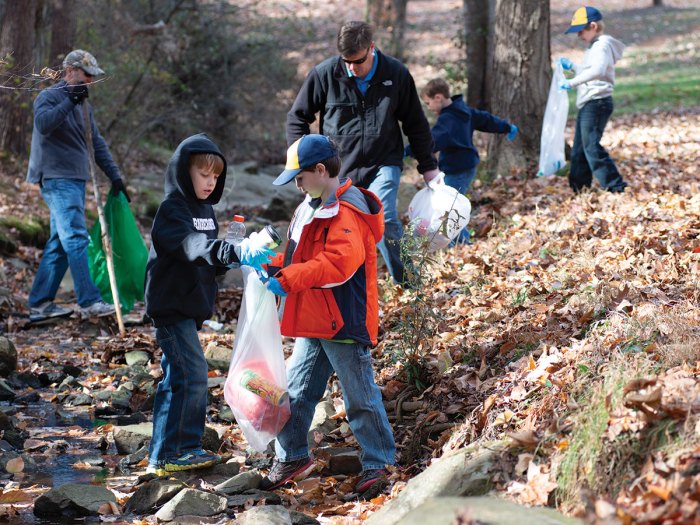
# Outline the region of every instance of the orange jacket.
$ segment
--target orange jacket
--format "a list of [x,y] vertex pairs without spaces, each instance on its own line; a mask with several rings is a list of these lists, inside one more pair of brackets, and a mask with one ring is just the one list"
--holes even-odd
[[299,205],[290,224],[286,249],[269,268],[284,263],[284,267],[274,275],[287,293],[281,325],[281,333],[286,336],[342,340],[349,339],[371,346],[377,345],[378,312],[376,243],[382,238],[384,229],[383,206],[377,197],[369,191],[353,186],[350,179],[342,180],[334,199],[330,199],[318,209],[309,223],[304,224],[315,203],[309,196]]

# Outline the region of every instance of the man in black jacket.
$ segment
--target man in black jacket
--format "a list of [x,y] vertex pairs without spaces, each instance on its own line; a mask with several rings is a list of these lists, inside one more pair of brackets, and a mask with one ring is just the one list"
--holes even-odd
[[378,245],[392,278],[400,284],[410,281],[410,276],[404,274],[400,245],[403,229],[397,213],[397,196],[403,160],[403,142],[401,130],[407,136],[413,153],[418,162],[418,169],[427,183],[438,175],[437,164],[433,156],[433,141],[412,76],[403,64],[375,48],[371,26],[363,22],[351,21],[341,26],[337,38],[337,48],[340,54],[324,61],[314,67],[305,80],[287,117],[287,141],[289,145],[302,136],[310,133],[310,125],[319,113],[319,133],[331,137],[339,146],[342,162],[340,177],[350,177],[357,186],[369,189],[377,195],[384,205],[385,225],[384,237]]

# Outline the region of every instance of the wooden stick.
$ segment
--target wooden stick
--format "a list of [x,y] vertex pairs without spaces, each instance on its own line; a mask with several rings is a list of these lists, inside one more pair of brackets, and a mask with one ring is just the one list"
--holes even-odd
[[106,259],[111,291],[120,334],[123,338],[126,334],[123,321],[113,262],[113,258],[110,238],[96,179],[93,138],[89,113],[89,105],[85,99],[82,104],[85,130],[85,138],[88,150],[89,166],[95,200],[97,205],[98,216],[101,227],[101,237]]

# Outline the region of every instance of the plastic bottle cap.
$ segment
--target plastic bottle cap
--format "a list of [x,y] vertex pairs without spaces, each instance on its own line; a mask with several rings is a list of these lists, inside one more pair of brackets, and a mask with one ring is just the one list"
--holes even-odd
[[234,215],[233,220],[236,222],[244,222],[245,220],[244,216],[240,215]]

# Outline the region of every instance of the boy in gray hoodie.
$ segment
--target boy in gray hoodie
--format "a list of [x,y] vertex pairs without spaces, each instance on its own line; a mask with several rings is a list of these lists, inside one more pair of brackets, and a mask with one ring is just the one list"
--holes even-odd
[[604,129],[613,110],[612,94],[615,80],[614,65],[621,58],[625,45],[604,33],[604,25],[601,12],[596,8],[585,6],[576,10],[569,28],[565,33],[577,33],[579,38],[589,45],[581,65],[576,65],[566,58],[561,58],[560,63],[565,70],[573,70],[575,76],[560,86],[563,90],[577,89],[577,99],[576,104],[579,111],[576,122],[575,136],[571,156],[571,165],[568,183],[575,192],[591,186],[593,175],[606,190],[612,192],[623,192],[627,185],[620,175],[614,162],[600,142]]

